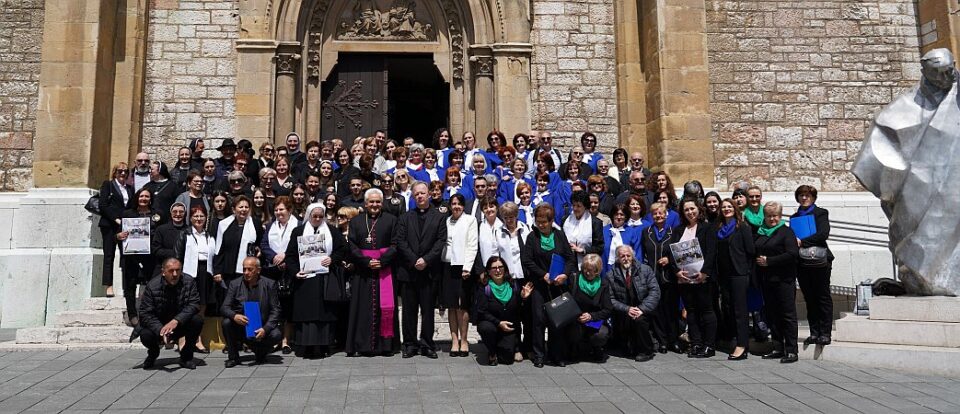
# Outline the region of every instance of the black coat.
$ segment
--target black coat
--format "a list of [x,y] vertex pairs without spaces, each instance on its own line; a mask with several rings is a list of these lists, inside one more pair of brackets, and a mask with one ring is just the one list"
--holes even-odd
[[755,242],[757,256],[767,256],[767,266],[756,266],[758,277],[762,281],[792,283],[796,280],[799,255],[799,248],[796,241],[795,233],[788,226],[784,225],[769,236],[758,235]]
[[144,185],[144,188],[150,190],[152,197],[152,205],[153,209],[161,213],[165,222],[170,220],[170,209],[175,200],[182,193],[182,189],[174,180],[168,179],[163,182],[152,181]]
[[570,248],[569,243],[564,233],[558,229],[553,230],[555,247],[553,251],[545,251],[541,246],[540,238],[541,234],[538,228],[533,227],[531,233],[527,238],[525,246],[521,251],[521,261],[526,277],[533,282],[535,287],[543,292],[547,291],[547,285],[543,278],[549,271],[553,253],[559,254],[565,261],[565,272],[568,282],[572,280],[577,273],[577,261],[576,257]]
[[735,275],[721,275],[725,277],[734,276],[748,276],[752,274],[756,256],[753,228],[745,221],[738,224],[737,228],[726,240],[728,244],[728,248],[730,259],[736,273]]
[[513,292],[510,300],[505,304],[496,299],[487,286],[482,286],[476,296],[476,319],[478,322],[485,321],[493,323],[496,327],[502,321],[511,321],[515,330],[513,333],[519,333],[518,329],[523,314],[522,310],[526,305],[526,300],[521,298],[521,286],[514,281],[510,281]]
[[[717,239],[715,227],[703,222],[698,224],[696,234],[703,256],[704,263],[700,272],[705,274],[710,278],[717,278],[716,260],[717,248]],[[675,243],[679,242],[684,233],[685,227],[682,225],[674,228],[670,243]],[[671,272],[676,275],[680,270],[671,251],[668,246],[666,250],[670,260],[669,267]]]
[[[830,223],[828,210],[819,207],[815,207],[813,213],[817,232],[801,240],[801,247],[820,247],[829,248],[827,243],[830,233]],[[828,257],[831,262],[834,258],[833,253],[828,251]],[[797,212],[790,217],[792,218],[798,217]]]
[[366,213],[358,215],[351,220],[349,226],[349,243],[351,250],[349,258],[356,266],[358,273],[368,277],[373,277],[374,272],[369,269],[370,258],[364,256],[362,250],[367,249],[387,249],[381,256],[380,261],[383,266],[395,266],[398,255],[395,237],[397,218],[382,211],[374,226],[373,220],[369,220],[376,233],[376,238],[373,245],[366,242],[367,233],[368,217]]
[[[424,276],[432,280],[438,280],[441,268],[441,257],[447,237],[446,215],[441,213],[435,208],[428,208],[424,219],[424,223],[421,227],[418,210],[408,211],[399,217],[396,232],[396,243],[399,257],[397,269],[397,280],[403,282],[413,282]],[[428,266],[422,271],[418,271],[414,266],[419,258],[423,258]]]
[[[114,227],[118,229],[121,226],[114,221],[122,217],[123,211],[134,206],[135,200],[133,186],[129,184],[124,184],[122,190],[114,180],[105,180],[101,186],[99,193],[99,202],[98,204],[101,214],[99,222],[99,227]],[[124,204],[124,200],[121,191],[125,191],[128,196],[128,202]]]
[[180,226],[176,226],[171,222],[159,225],[151,235],[151,251],[156,261],[153,275],[160,275],[160,266],[167,258],[178,258],[177,250],[178,245],[183,235],[184,230],[191,228],[185,224]]
[[304,279],[295,277],[300,270],[298,238],[303,235],[305,225],[301,224],[291,232],[290,240],[285,253],[285,261],[289,277],[293,282],[292,286],[293,300],[293,322],[312,321],[329,321],[336,320],[334,310],[323,301],[324,283],[329,276],[334,274],[338,275],[344,270],[339,264],[348,256],[350,248],[346,240],[338,229],[327,224],[332,237],[332,250],[329,254],[331,258],[330,274]]
[[[260,310],[259,319],[266,334],[278,327],[281,314],[280,303],[275,282],[261,276],[256,285]],[[251,315],[245,315],[244,309],[244,303],[248,300],[247,291],[245,287],[243,278],[238,278],[230,282],[220,311],[224,318],[232,319],[237,314],[244,315],[250,319]]]
[[605,320],[611,317],[613,312],[613,307],[608,280],[601,278],[601,285],[597,293],[592,297],[588,296],[579,289],[579,278],[583,277],[582,273],[571,278],[569,283],[571,294],[582,312],[590,314],[592,321]]
[[670,265],[660,267],[657,262],[662,258],[670,258],[670,251],[669,244],[672,243],[673,233],[676,229],[670,228],[666,229],[667,233],[665,237],[661,242],[657,240],[655,233],[656,229],[654,224],[644,229],[642,234],[643,254],[643,263],[652,268],[659,282],[663,283],[667,282],[672,283],[676,282],[675,272],[672,272]]
[[199,313],[200,299],[193,277],[181,277],[176,285],[168,285],[162,275],[152,278],[145,286],[139,303],[139,321],[142,326],[157,332],[172,319],[176,319],[180,326]]

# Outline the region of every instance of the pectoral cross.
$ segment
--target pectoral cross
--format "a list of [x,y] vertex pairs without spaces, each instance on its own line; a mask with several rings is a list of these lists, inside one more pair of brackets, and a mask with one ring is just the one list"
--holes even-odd
[[368,235],[365,240],[368,244],[372,244],[373,243],[373,239],[372,236]]

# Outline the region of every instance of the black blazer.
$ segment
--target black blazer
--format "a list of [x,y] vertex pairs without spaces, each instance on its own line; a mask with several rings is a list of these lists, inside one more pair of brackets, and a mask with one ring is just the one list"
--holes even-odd
[[[699,241],[700,247],[703,254],[704,263],[700,273],[706,274],[710,278],[717,278],[716,262],[717,242],[716,230],[714,226],[702,222],[697,225],[696,237]],[[666,252],[670,260],[668,267],[675,276],[680,270],[670,249],[668,244]],[[685,228],[682,224],[673,229],[670,244],[679,242],[683,235]]]
[[560,230],[554,229],[555,247],[553,251],[546,251],[541,247],[540,238],[541,234],[538,228],[533,227],[531,233],[527,238],[525,246],[521,251],[521,261],[526,277],[533,282],[534,287],[546,293],[548,286],[543,278],[549,271],[553,253],[559,254],[565,261],[565,274],[569,283],[577,275],[577,259],[570,248],[569,243],[564,233]]
[[[604,248],[603,222],[595,216],[592,216],[592,238],[591,245],[585,250],[585,254],[597,254],[602,255]],[[560,225],[562,226],[571,215],[565,215],[561,221]]]
[[488,290],[486,285],[480,287],[476,299],[476,307],[477,321],[485,321],[490,322],[495,325],[499,325],[500,321],[507,321],[512,322],[515,330],[511,333],[520,334],[518,329],[522,314],[522,310],[526,304],[526,300],[521,298],[521,291],[522,287],[514,281],[509,281],[514,292],[510,300],[505,304],[498,301]]
[[753,266],[755,262],[756,254],[753,229],[746,221],[739,223],[737,228],[727,239],[730,259],[737,274],[723,275],[723,277],[738,276],[749,276],[752,272]]
[[98,225],[101,227],[109,227],[114,226],[118,228],[121,226],[114,221],[121,218],[123,211],[135,205],[134,192],[133,186],[129,184],[123,184],[123,190],[128,194],[128,202],[124,203],[121,190],[113,179],[102,182],[99,194],[99,208],[101,212],[101,216]]
[[655,232],[655,225],[651,225],[644,229],[642,234],[643,254],[643,262],[653,269],[659,283],[675,283],[676,279],[675,272],[672,272],[669,264],[666,266],[659,266],[658,261],[666,256],[669,260],[669,245],[673,237],[673,232],[677,229],[669,228],[666,229],[667,234],[661,242],[657,240]]
[[[277,328],[279,323],[281,312],[277,289],[274,281],[261,276],[256,287],[258,291],[260,310],[259,317],[263,328],[266,334]],[[243,285],[243,278],[235,278],[229,285],[222,306],[220,310],[224,318],[231,319],[238,314],[244,315],[244,302],[247,301],[247,290]],[[249,319],[252,315],[246,315]]]
[[799,248],[797,244],[795,233],[785,225],[778,229],[770,237],[760,235],[755,239],[756,252],[757,256],[767,256],[767,266],[756,266],[756,270],[760,280],[774,282],[794,283],[797,275],[797,266],[799,259]]
[[[829,247],[827,243],[830,232],[830,223],[828,210],[819,207],[815,207],[813,213],[817,232],[801,240],[801,247],[821,247],[828,248],[828,257],[831,262],[834,258],[832,252],[829,252]],[[790,217],[792,218],[798,217],[797,212]]]
[[[416,281],[418,277],[425,276],[432,280],[436,280],[439,273],[442,252],[447,239],[446,215],[433,208],[428,208],[422,227],[416,210],[409,211],[399,216],[396,232],[396,242],[399,258],[397,270],[397,281],[410,282]],[[423,258],[428,266],[422,271],[418,271],[414,266],[419,258]]]

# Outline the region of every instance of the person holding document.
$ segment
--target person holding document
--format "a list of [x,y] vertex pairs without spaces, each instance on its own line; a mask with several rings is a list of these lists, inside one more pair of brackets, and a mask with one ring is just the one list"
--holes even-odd
[[[397,234],[397,246],[401,264],[398,268],[397,280],[401,283],[401,293],[404,311],[403,320],[403,358],[410,358],[418,353],[432,359],[437,359],[436,346],[433,340],[434,326],[434,311],[436,300],[436,285],[442,272],[441,257],[447,238],[447,229],[444,214],[431,207],[427,183],[417,181],[412,188],[412,196],[416,206],[402,215],[399,220]],[[421,335],[417,341],[417,316],[419,310],[420,315]]]
[[[709,358],[715,356],[715,347],[717,328],[717,319],[713,304],[714,291],[716,282],[716,252],[717,238],[715,228],[702,222],[703,208],[696,199],[685,199],[681,205],[682,210],[681,225],[674,230],[670,248],[670,260],[671,272],[675,275],[687,314],[687,321],[691,347],[688,353],[689,358]],[[689,241],[691,248],[685,249],[683,255],[678,256],[676,247]]]
[[[521,261],[525,274],[534,284],[534,290],[530,297],[531,327],[529,331],[533,354],[532,361],[535,367],[542,369],[548,350],[552,365],[565,366],[559,342],[568,340],[559,332],[551,332],[549,350],[546,346],[544,335],[547,324],[546,316],[543,307],[545,303],[563,294],[567,289],[568,275],[575,275],[577,267],[576,258],[564,233],[554,228],[555,209],[548,202],[537,206],[534,212],[535,227],[527,238],[525,247],[521,250]],[[555,254],[562,263],[563,273],[550,272]]]
[[266,356],[280,343],[282,336],[279,326],[281,310],[275,281],[260,277],[260,264],[256,257],[247,257],[242,261],[243,277],[230,282],[221,311],[223,316],[222,327],[228,346],[228,358],[225,362],[225,368],[236,367],[240,362],[239,350],[243,342],[253,351],[255,357],[254,364],[265,364]]
[[384,197],[380,189],[372,188],[364,192],[364,211],[350,221],[348,241],[351,249],[350,260],[356,268],[351,278],[351,295],[349,309],[347,336],[345,347],[348,356],[353,356],[357,354],[390,356],[399,349],[400,342],[399,323],[395,301],[393,270],[397,256],[397,248],[395,242],[396,218],[382,211]]
[[452,341],[450,357],[465,357],[469,355],[469,343],[467,337],[469,322],[469,310],[471,309],[477,282],[476,273],[473,268],[478,259],[479,233],[477,221],[473,215],[465,214],[466,200],[463,194],[458,193],[449,197],[451,216],[446,219],[446,239],[442,259],[444,266],[444,272],[441,283],[441,303],[448,311],[448,318]]
[[292,313],[291,318],[294,325],[294,342],[298,348],[298,355],[307,358],[323,358],[328,355],[335,336],[337,319],[336,307],[325,299],[325,291],[328,287],[338,289],[342,286],[327,286],[342,283],[342,267],[333,265],[339,263],[349,254],[349,246],[340,231],[326,221],[325,205],[321,202],[308,205],[304,224],[291,231],[284,258],[287,275],[293,280],[292,289]]
[[833,314],[833,304],[830,289],[831,268],[834,257],[827,244],[830,232],[829,211],[815,205],[817,198],[817,189],[808,185],[800,185],[795,192],[795,198],[799,205],[797,212],[791,216],[790,224],[796,235],[801,250],[812,253],[808,256],[801,253],[797,278],[806,303],[807,317],[810,329],[810,336],[804,340],[804,344],[830,345],[831,341]]
[[[116,240],[121,241],[121,269],[123,277],[123,292],[126,305],[128,322],[130,326],[137,326],[139,320],[136,302],[137,288],[138,284],[146,284],[151,277],[153,272],[155,260],[150,251],[150,237],[155,231],[161,219],[161,215],[152,209],[152,192],[147,189],[140,189],[135,194],[132,208],[125,210],[121,216],[122,223],[120,232],[116,234]],[[141,221],[147,221],[148,225],[142,225]]]
[[763,208],[764,221],[755,238],[757,273],[762,286],[767,321],[771,324],[772,337],[775,342],[775,349],[761,358],[766,359],[780,359],[780,363],[792,363],[798,360],[797,332],[798,328],[795,300],[796,290],[797,266],[799,255],[799,249],[796,236],[790,227],[785,226],[785,221],[781,220],[782,206],[779,202],[767,202]]
[[[572,341],[562,340],[555,343],[562,348],[557,352],[566,360],[579,358],[584,355],[593,362],[601,363],[606,362],[608,358],[606,346],[610,336],[610,328],[605,321],[613,315],[613,305],[610,294],[609,279],[604,279],[599,276],[602,270],[602,260],[598,254],[592,253],[584,256],[582,270],[571,282],[569,286],[571,294],[582,312],[576,321],[564,327],[562,336]],[[555,346],[551,340],[551,347]]]

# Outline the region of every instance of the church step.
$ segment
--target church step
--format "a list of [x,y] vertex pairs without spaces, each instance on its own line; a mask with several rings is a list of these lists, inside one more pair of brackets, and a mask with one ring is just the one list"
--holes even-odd
[[125,326],[124,323],[123,311],[116,309],[109,309],[105,310],[91,310],[69,311],[61,312],[56,315],[56,327],[62,327],[106,326]]
[[133,328],[125,326],[86,326],[84,327],[43,327],[19,329],[16,334],[16,343],[21,344],[76,344],[83,343],[87,344],[104,343],[127,343]]
[[126,308],[125,299],[120,296],[111,298],[103,297],[95,297],[86,299],[85,306],[87,310],[125,310]]
[[869,299],[870,320],[891,320],[908,321],[931,322],[960,323],[960,298],[936,296],[924,297],[898,297],[880,296]]
[[960,347],[960,323],[876,320],[863,316],[848,314],[843,318],[836,321],[835,341],[845,342],[900,345],[934,347],[956,348]]

